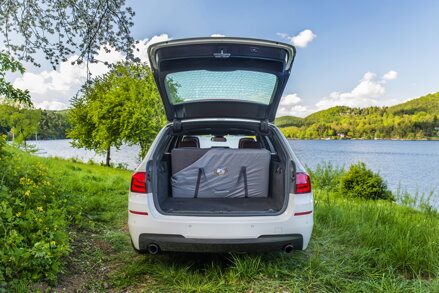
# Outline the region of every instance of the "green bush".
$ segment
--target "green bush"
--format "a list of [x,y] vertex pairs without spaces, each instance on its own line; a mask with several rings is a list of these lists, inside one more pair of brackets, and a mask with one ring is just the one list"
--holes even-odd
[[3,169],[8,166],[7,161],[11,156],[6,150],[6,140],[7,136],[5,135],[0,135],[0,168]]
[[47,280],[54,281],[62,265],[62,260],[70,251],[69,244],[70,240],[67,231],[68,220],[65,215],[68,214],[66,210],[66,201],[60,198],[59,187],[53,184],[53,180],[49,175],[46,167],[39,163],[27,165],[21,161],[19,157],[13,156],[6,150],[4,138],[0,137],[0,223],[2,234],[0,238],[0,284],[4,282],[11,283],[15,282]]
[[365,164],[361,162],[350,166],[349,170],[340,177],[339,192],[343,195],[349,197],[369,199],[377,200],[379,199],[390,200],[394,200],[392,193],[387,188],[387,186],[383,179],[377,174],[366,168]]
[[324,162],[321,164],[319,163],[314,171],[308,168],[307,172],[308,172],[311,177],[311,180],[313,188],[323,190],[330,191],[334,191],[338,189],[339,184],[341,176],[345,173],[344,167],[338,167],[333,165],[329,162]]

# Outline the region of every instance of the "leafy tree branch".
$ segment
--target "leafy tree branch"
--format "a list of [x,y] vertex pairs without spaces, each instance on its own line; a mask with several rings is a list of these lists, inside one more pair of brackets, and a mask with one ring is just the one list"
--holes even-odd
[[45,57],[54,67],[59,63],[67,60],[67,57],[74,54],[79,55],[75,63],[94,62],[93,57],[103,45],[107,50],[111,47],[121,52],[126,53],[128,58],[132,58],[134,40],[130,33],[130,29],[133,24],[132,19],[134,11],[125,5],[125,0],[73,0],[1,0],[0,5],[0,37],[3,37],[6,50],[19,60],[32,63],[38,67],[41,62],[34,56],[39,51],[43,52]]
[[10,102],[15,102],[23,104],[27,106],[31,106],[32,104],[30,98],[29,91],[16,88],[14,88],[12,84],[5,79],[5,74],[8,72],[18,72],[23,74],[25,70],[23,66],[18,62],[12,59],[8,54],[4,52],[0,52],[0,101],[2,98]]

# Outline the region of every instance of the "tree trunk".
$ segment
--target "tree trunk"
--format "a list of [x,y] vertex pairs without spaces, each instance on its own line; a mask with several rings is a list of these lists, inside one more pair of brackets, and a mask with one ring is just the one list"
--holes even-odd
[[109,168],[110,164],[110,159],[111,161],[110,154],[110,147],[108,147],[106,157],[106,166],[108,166]]
[[23,142],[25,151],[27,151],[27,147],[26,138],[23,133],[21,133],[23,138]]

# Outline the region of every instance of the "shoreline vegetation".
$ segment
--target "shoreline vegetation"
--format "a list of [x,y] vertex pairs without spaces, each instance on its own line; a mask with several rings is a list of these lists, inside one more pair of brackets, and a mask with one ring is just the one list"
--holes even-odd
[[315,226],[309,249],[289,255],[275,252],[271,253],[218,255],[210,254],[165,253],[154,256],[137,254],[132,250],[126,226],[127,214],[127,193],[131,172],[88,163],[83,163],[57,158],[41,158],[6,145],[4,140],[0,147],[0,186],[0,213],[4,234],[0,241],[3,248],[0,255],[0,287],[8,291],[28,292],[30,287],[34,292],[57,291],[101,291],[105,290],[139,292],[147,291],[188,292],[213,292],[217,291],[250,292],[333,292],[434,292],[439,290],[439,215],[428,202],[428,197],[413,197],[403,192],[395,194],[396,202],[384,192],[386,200],[374,200],[347,196],[339,191],[349,187],[358,172],[364,172],[380,189],[385,187],[378,177],[361,165],[347,171],[324,164],[311,171],[315,200]]
[[[303,118],[292,116],[277,117],[275,123],[288,139],[336,140],[343,139],[368,140],[405,140],[410,141],[439,140],[439,93],[434,93],[391,107],[382,107],[354,108],[339,106],[317,112]],[[70,110],[55,111],[35,109],[23,109],[9,104],[0,104],[0,111],[4,114],[0,119],[0,134],[6,134],[11,141],[15,136],[21,140],[35,140],[66,139],[70,131],[74,128],[74,124],[69,117]],[[28,127],[32,124],[36,127]]]
[[373,139],[400,140],[439,140],[439,93],[435,93],[411,100],[401,104],[390,107],[378,107],[354,108],[343,106],[334,107],[314,113],[304,118],[291,116],[287,116],[276,118],[275,124],[279,127],[286,137],[290,139]]
[[31,109],[33,108],[20,107],[14,104],[0,103],[0,113],[2,113],[0,120],[0,135],[5,134],[8,140],[16,140],[17,142],[21,142],[29,140],[40,140],[63,139],[67,139],[67,134],[71,128],[71,124],[67,116],[68,110],[57,111],[51,110]]
[[[427,137],[408,139],[410,138],[351,138],[347,137],[343,138],[337,137],[332,137],[312,138],[292,138],[286,137],[287,139],[292,140],[375,140],[396,141],[437,141],[439,140],[439,136],[437,137]],[[280,128],[282,132],[282,130],[284,129]]]
[[395,141],[438,141],[439,139],[439,137],[429,137],[425,138],[409,139],[386,138],[372,138],[374,139],[366,138],[303,138],[305,139],[297,138],[288,138],[287,136],[287,139],[292,140],[376,140]]

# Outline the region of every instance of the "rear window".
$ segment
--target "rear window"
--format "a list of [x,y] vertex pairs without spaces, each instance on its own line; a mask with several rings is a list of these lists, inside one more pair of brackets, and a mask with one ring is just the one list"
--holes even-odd
[[246,70],[224,71],[193,70],[173,73],[167,75],[165,80],[166,90],[172,104],[176,104],[190,102],[208,100],[234,100],[258,103],[266,105],[270,104],[277,82],[277,77],[273,74]]
[[227,148],[239,148],[239,142],[241,138],[247,137],[252,138],[256,140],[255,136],[233,135],[228,135],[222,136],[223,140],[217,139],[215,139],[216,137],[212,135],[199,135],[195,137],[198,137],[200,144],[200,148],[224,147]]

